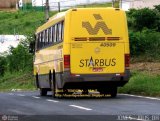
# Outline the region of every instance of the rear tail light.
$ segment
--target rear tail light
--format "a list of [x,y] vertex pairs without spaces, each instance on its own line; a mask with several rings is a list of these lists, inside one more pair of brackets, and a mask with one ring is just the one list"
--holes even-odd
[[70,68],[70,55],[64,55],[64,68]]
[[130,65],[130,54],[125,54],[125,67],[129,67]]

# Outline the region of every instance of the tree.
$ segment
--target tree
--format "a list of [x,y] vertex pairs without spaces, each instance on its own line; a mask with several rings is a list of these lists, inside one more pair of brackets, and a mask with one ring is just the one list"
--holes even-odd
[[9,70],[12,74],[13,70],[15,72],[24,71],[28,71],[32,70],[32,62],[33,58],[32,54],[29,53],[29,44],[28,40],[22,40],[18,46],[16,48],[12,47],[10,49],[10,55],[8,55],[7,59],[8,57]]
[[154,5],[155,9],[159,11],[160,13],[160,5],[155,5],[155,7]]
[[157,26],[159,33],[160,31],[160,5],[155,5],[157,6],[153,6],[155,7],[155,11],[158,19],[157,20]]
[[142,31],[143,28],[154,29],[158,28],[157,27],[157,23],[158,25],[157,20],[159,19],[156,13],[157,12],[153,10],[148,8],[142,8],[144,9],[134,10],[136,9],[131,9],[128,13],[129,21],[129,25],[134,29],[137,31],[138,29],[138,31]]
[[0,76],[3,76],[5,72],[6,68],[6,63],[7,65],[6,58],[2,56],[0,56],[0,57]]

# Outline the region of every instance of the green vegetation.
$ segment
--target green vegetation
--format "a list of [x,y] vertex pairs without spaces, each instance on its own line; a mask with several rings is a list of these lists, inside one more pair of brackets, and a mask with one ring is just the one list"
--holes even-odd
[[[29,43],[34,40],[33,39],[34,34],[37,28],[42,25],[45,21],[44,16],[44,12],[43,12],[32,10],[28,11],[22,11],[10,12],[0,11],[0,34],[12,34],[10,35],[19,34],[26,35],[27,39],[27,40],[20,41],[22,42],[15,48],[10,46],[9,54],[6,56],[0,55],[0,91],[10,90],[19,88],[22,89],[33,89],[35,88],[33,79],[34,80],[32,72],[33,68],[33,55],[29,53]],[[51,16],[57,12],[50,12],[50,16]]]
[[29,41],[25,40],[26,41],[22,40],[16,48],[12,47],[10,47],[9,53],[8,55],[4,57],[5,56],[0,56],[0,66],[2,71],[0,71],[0,76],[3,76],[5,72],[11,72],[9,73],[20,72],[28,72],[32,71],[32,66],[33,55],[28,52],[29,48]]
[[119,92],[122,93],[135,94],[140,95],[155,96],[160,96],[160,75],[150,75],[149,73],[139,72],[132,72],[132,75],[130,80],[129,83],[128,83],[123,87],[119,89]]
[[[0,34],[13,34],[11,35],[17,34],[28,35],[32,35],[34,34],[36,29],[45,22],[45,19],[44,12],[36,11],[32,10],[34,11],[22,11],[12,12],[8,12],[0,11]],[[55,12],[51,12],[50,15],[56,14],[55,13]]]
[[[27,71],[31,71],[32,70],[31,66],[32,68],[32,63],[33,59],[31,54],[29,53],[28,52],[28,48],[25,46],[21,44],[20,44],[15,48],[11,47],[10,50],[10,52],[11,54],[7,56],[7,64],[9,65],[7,65],[10,72],[13,73],[14,71],[19,72]],[[15,63],[16,62],[18,63]]]
[[2,56],[1,58],[0,56],[0,76],[4,76],[4,74],[6,69],[7,61],[6,63],[6,58]]
[[34,87],[33,83],[34,83],[32,74],[33,66],[32,68],[33,59],[33,55],[29,53],[29,41],[28,39],[26,40],[22,40],[19,45],[15,48],[14,47],[10,47],[9,54],[6,56],[0,56],[0,91],[3,90],[3,91],[8,90],[20,88],[21,89],[34,89]]
[[34,80],[34,79],[31,72],[23,73],[25,72],[13,72],[15,73],[10,74],[12,73],[5,73],[5,76],[2,78],[0,78],[0,91],[7,91],[16,89],[27,90],[33,90],[35,89]]
[[160,32],[157,32],[157,31],[145,28],[141,31],[133,32],[135,31],[130,31],[129,35],[130,37],[130,43],[131,55],[135,57],[141,57],[142,55],[149,59],[154,61],[155,60],[160,60]]
[[131,9],[128,13],[128,22],[130,29],[132,29],[136,31],[143,31],[141,30],[145,27],[149,29],[151,29],[160,30],[158,29],[159,27],[159,18],[160,20],[159,11],[155,8],[156,9],[142,8],[144,9],[134,10],[136,9]]
[[[160,13],[160,5],[156,5],[154,9],[145,8],[137,10],[133,9],[130,10],[127,14],[129,31],[130,45],[131,56],[134,63],[138,61],[143,62],[160,62]],[[138,71],[134,71],[134,70],[135,69],[131,70],[131,76],[132,74],[130,81],[122,88],[120,88],[119,92],[124,93],[144,95],[153,96],[160,96],[160,75],[158,74],[147,73],[145,69],[141,69],[143,70],[142,72]]]
[[139,10],[131,9],[127,14],[129,31],[130,45],[131,53],[132,57],[142,56],[151,57],[153,61],[154,60],[156,59],[160,60],[160,53],[159,49],[160,41],[160,15],[159,6],[155,6],[155,9],[144,8]]

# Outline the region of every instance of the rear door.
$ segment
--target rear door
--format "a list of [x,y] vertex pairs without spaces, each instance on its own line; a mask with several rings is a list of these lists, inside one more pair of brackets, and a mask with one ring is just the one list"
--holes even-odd
[[70,31],[70,39],[71,41],[70,46],[71,44],[70,53],[71,51],[70,57],[71,73],[76,74],[102,74],[119,73],[123,73],[125,69],[125,64],[124,60],[125,50],[126,34],[126,29],[124,13],[120,10],[112,9],[101,9],[95,8],[97,9],[76,9],[78,10],[72,12]]

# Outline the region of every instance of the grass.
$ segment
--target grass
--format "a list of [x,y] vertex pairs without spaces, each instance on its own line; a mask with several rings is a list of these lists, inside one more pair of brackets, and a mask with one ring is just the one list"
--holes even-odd
[[140,95],[155,96],[160,96],[160,75],[151,75],[148,73],[140,72],[136,71],[138,72],[132,72],[132,75],[130,80],[129,83],[128,83],[123,87],[119,89],[119,92],[122,93],[135,94]]
[[12,74],[8,73],[6,74],[5,75],[5,76],[0,78],[0,91],[10,91],[15,89],[28,90],[35,90],[34,79],[31,73],[14,73]]
[[[13,34],[11,35],[18,34],[27,35],[34,34],[37,28],[45,22],[45,19],[44,12],[36,11],[22,11],[10,12],[0,11],[0,34]],[[50,12],[50,16],[51,15],[55,14],[55,12]]]

